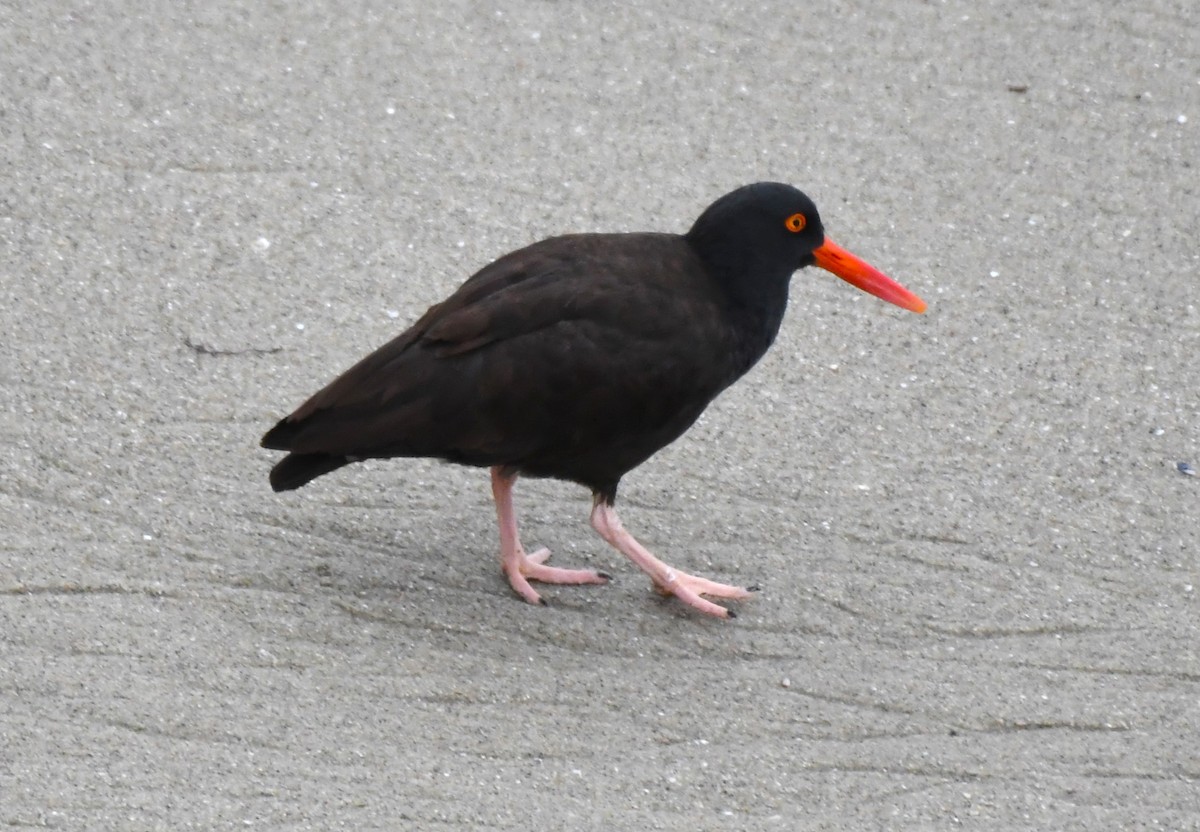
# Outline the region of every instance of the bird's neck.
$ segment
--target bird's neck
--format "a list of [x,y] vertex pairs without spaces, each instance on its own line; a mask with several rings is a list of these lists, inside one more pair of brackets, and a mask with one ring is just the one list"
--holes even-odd
[[786,310],[791,273],[758,261],[751,255],[735,260],[709,262],[709,269],[727,299],[726,310],[735,335],[739,372],[745,372],[760,359],[774,341],[780,328]]
[[687,239],[699,256],[726,298],[725,310],[733,327],[737,348],[736,360],[740,375],[760,359],[774,341],[785,313],[792,270],[763,255],[755,247],[738,244],[739,235],[724,227],[698,222],[688,234]]
[[[732,303],[729,309],[738,345],[738,362],[741,373],[749,370],[765,353],[773,343],[781,326],[788,299],[788,280],[784,279],[765,281],[754,292],[730,293]],[[734,285],[741,286],[747,281],[753,282],[755,278],[748,276]]]

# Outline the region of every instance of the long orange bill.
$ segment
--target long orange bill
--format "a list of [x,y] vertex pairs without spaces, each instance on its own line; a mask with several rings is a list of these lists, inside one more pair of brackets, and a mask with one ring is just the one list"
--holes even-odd
[[924,313],[927,304],[919,297],[866,262],[835,244],[826,237],[825,243],[814,251],[816,265],[834,274],[858,288],[893,304],[917,313]]

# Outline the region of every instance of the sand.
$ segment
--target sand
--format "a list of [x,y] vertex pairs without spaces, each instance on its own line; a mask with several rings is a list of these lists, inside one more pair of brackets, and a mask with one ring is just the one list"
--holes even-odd
[[[0,11],[0,439],[0,826],[64,829],[1200,829],[1200,566],[1195,535],[1200,482],[1177,465],[1200,467],[1200,192],[1200,104],[1194,3],[1170,0],[1112,7],[1060,0],[1020,8],[996,2],[603,5],[451,3],[44,4]],[[705,619],[658,595],[588,527],[589,494],[566,483],[521,482],[516,493],[526,542],[553,548],[556,562],[613,571],[610,587],[546,588],[546,609],[520,604],[502,579],[486,472],[420,461],[357,465],[286,496],[270,493],[260,435],[279,417],[498,254],[566,231],[683,230],[716,195],[761,178],[791,181],[818,201],[830,236],[928,299],[924,317],[890,307],[815,269],[799,273],[775,349],[684,437],[625,479],[618,505],[626,525],[668,562],[718,579],[763,585],[733,623]]]

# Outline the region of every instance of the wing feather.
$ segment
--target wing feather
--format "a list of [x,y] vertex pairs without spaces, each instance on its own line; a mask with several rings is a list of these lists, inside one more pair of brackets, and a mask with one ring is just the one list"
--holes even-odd
[[[276,428],[288,434],[287,450],[359,456],[432,456],[474,464],[553,464],[553,458],[595,468],[608,452],[613,465],[636,464],[679,434],[732,379],[719,357],[732,337],[720,314],[723,298],[685,242],[674,235],[632,234],[555,237],[500,258],[474,275],[446,300],[430,308],[412,327],[359,362],[312,397]],[[695,343],[711,345],[718,360],[697,372],[693,352]]]

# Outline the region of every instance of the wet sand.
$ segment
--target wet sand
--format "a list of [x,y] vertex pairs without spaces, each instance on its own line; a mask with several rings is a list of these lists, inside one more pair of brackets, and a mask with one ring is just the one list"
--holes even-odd
[[[1200,827],[1200,620],[1196,526],[1200,456],[1197,13],[1189,3],[1160,0],[1117,11],[1060,1],[1016,12],[999,3],[701,5],[670,2],[653,9],[457,2],[395,10],[364,3],[230,4],[132,11],[96,6],[0,13],[0,282],[4,395],[0,404],[0,826],[66,829],[1183,829]],[[704,619],[657,595],[587,524],[589,496],[575,485],[522,481],[516,494],[526,543],[551,546],[558,562],[614,572],[610,587],[547,588],[547,609],[520,604],[502,579],[486,472],[421,461],[357,465],[286,496],[270,493],[259,437],[281,415],[503,251],[566,231],[683,230],[716,195],[760,178],[793,182],[817,200],[830,236],[927,298],[921,318],[886,305],[815,269],[795,275],[789,312],[774,350],[683,438],[625,479],[619,503],[626,526],[668,562],[718,579],[764,586],[731,623]]]

